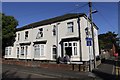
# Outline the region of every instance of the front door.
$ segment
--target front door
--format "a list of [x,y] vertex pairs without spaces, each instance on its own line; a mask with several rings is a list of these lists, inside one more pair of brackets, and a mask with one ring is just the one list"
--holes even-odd
[[72,54],[72,47],[65,47],[65,54],[69,56],[70,58]]

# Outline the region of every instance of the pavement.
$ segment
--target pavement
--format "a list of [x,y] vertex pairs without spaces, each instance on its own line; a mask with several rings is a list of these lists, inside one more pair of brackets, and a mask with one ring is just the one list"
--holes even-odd
[[91,72],[83,72],[68,70],[61,70],[53,69],[45,68],[29,67],[15,65],[5,64],[2,65],[2,77],[3,79],[1,80],[11,80],[9,79],[14,80],[12,79],[17,80],[36,80],[36,79],[40,80],[44,80],[48,79],[51,80],[49,79],[54,80],[54,79],[57,80],[120,80],[120,76],[118,76],[116,75],[115,64],[114,60],[106,60],[106,61],[102,63],[102,64],[98,66],[98,68],[93,70],[91,74]]

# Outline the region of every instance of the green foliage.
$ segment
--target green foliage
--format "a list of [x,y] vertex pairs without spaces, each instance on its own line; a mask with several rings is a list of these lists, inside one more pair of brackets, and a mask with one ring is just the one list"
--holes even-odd
[[0,15],[2,15],[2,49],[4,54],[5,47],[8,46],[12,46],[15,40],[15,36],[16,26],[18,25],[18,21],[12,16],[8,16],[4,14],[1,14]]
[[107,33],[103,34],[101,34],[98,36],[99,40],[100,49],[111,49],[113,44],[116,44],[117,39],[117,35],[119,35],[114,33],[116,32],[112,32],[108,31]]

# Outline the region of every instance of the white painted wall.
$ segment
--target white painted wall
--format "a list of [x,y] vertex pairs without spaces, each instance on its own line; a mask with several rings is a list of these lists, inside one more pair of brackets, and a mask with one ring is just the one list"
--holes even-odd
[[[28,29],[20,31],[18,31],[17,30],[16,35],[19,33],[20,33],[20,39],[18,42],[18,36],[16,36],[16,41],[15,42],[13,48],[13,52],[11,56],[9,55],[4,57],[7,58],[17,58],[17,47],[21,48],[20,47],[19,43],[24,43],[31,42],[31,43],[28,47],[28,52],[27,59],[33,59],[34,55],[34,46],[33,42],[38,41],[43,41],[47,40],[45,47],[45,56],[41,56],[39,60],[53,60],[52,57],[52,46],[57,44],[56,40],[56,36],[53,36],[52,33],[54,24],[55,26],[56,24],[58,28],[58,42],[59,42],[62,40],[60,39],[74,37],[78,37],[78,27],[77,18],[73,18],[75,19],[71,19],[59,22],[60,23],[58,26],[57,23],[48,24],[48,25],[39,26],[35,28]],[[90,58],[89,54],[90,54],[91,53],[93,56],[92,45],[89,50],[89,48],[90,47],[86,46],[86,36],[85,29],[87,26],[87,21],[84,17],[80,17],[80,27],[81,39],[81,43],[82,57],[82,61],[88,61]],[[98,37],[98,30],[94,28],[94,31],[96,35],[95,36],[95,48],[96,56],[99,55]],[[74,32],[72,33],[68,33],[67,30],[67,22],[74,22]],[[40,28],[43,28],[43,38],[39,39],[36,39],[36,36]],[[76,56],[72,56],[71,59],[73,61],[79,61],[80,59],[79,46],[78,47],[78,55]],[[25,31],[29,31],[29,33],[28,40],[25,40]],[[58,49],[59,51],[58,56],[61,56],[61,47],[59,43],[58,45]],[[25,59],[24,55],[22,58],[20,55],[20,59]],[[79,42],[77,42],[78,46],[79,44]],[[20,50],[19,50],[20,52],[22,51]],[[90,49],[90,53],[89,52],[89,51]],[[90,23],[89,24],[90,26]]]

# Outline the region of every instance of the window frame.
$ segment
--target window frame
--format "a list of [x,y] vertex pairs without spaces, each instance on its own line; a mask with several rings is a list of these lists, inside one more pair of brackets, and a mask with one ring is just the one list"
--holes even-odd
[[66,32],[70,33],[73,33],[74,31],[74,22],[67,22],[67,27],[68,31]]
[[55,36],[56,36],[56,26],[55,25],[53,26],[52,35]]
[[28,38],[28,36],[29,32],[27,31],[25,31],[25,40],[29,39]]
[[20,38],[20,33],[18,33],[18,37],[17,39],[19,42]]

